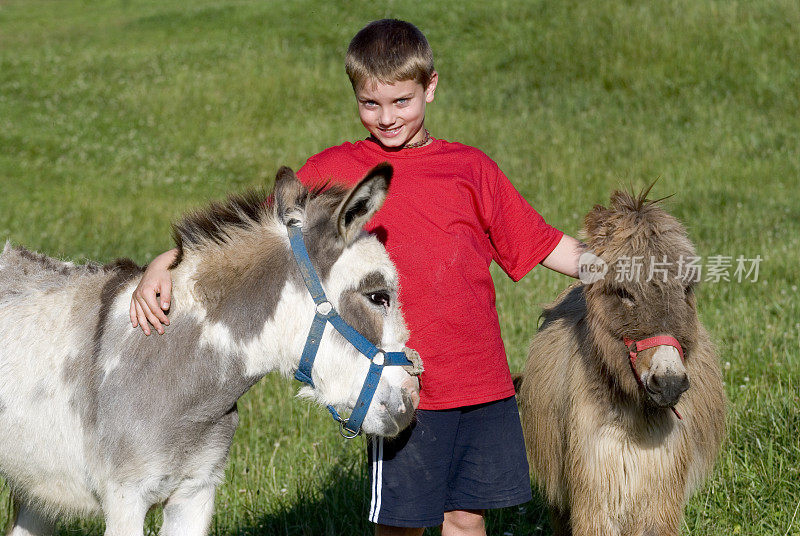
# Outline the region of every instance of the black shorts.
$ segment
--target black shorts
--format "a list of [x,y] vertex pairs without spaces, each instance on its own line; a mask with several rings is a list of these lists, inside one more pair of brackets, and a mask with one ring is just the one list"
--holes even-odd
[[418,410],[415,423],[394,439],[372,438],[367,442],[371,491],[369,517],[371,522],[400,527],[427,527],[441,525],[446,511],[500,508],[524,503],[532,499],[529,471],[516,401],[514,396],[506,399],[473,406],[444,410]]

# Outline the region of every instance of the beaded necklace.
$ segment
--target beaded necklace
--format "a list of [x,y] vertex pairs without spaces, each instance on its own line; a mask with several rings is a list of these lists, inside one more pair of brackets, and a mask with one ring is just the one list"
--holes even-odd
[[428,130],[425,127],[424,132],[424,138],[417,142],[404,145],[403,149],[409,149],[422,147],[428,144],[431,138]]

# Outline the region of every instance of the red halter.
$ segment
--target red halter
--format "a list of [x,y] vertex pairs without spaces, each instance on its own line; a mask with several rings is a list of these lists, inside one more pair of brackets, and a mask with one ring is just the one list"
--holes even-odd
[[[637,356],[639,352],[659,346],[666,345],[673,346],[678,352],[683,363],[684,361],[684,354],[680,343],[673,337],[666,335],[659,335],[637,341],[624,337],[623,342],[628,348],[631,367],[635,377],[640,386],[644,387],[643,383],[636,367]],[[682,417],[674,406],[670,408],[674,413],[678,419],[682,420]]]

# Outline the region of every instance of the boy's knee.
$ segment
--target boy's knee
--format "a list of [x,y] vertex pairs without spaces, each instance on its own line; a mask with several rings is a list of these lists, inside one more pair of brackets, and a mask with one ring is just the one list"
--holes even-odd
[[454,510],[445,512],[445,518],[442,530],[443,536],[469,535],[474,536],[485,534],[484,515],[484,510]]

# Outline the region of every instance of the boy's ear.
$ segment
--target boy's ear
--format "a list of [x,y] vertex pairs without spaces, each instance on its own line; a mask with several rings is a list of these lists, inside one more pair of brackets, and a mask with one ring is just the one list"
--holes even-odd
[[427,87],[425,89],[425,100],[427,104],[433,102],[436,88],[438,84],[438,73],[435,71],[433,71]]
[[302,216],[302,211],[299,202],[306,193],[306,189],[298,179],[292,169],[284,166],[277,171],[274,190],[274,196],[277,215],[282,223],[288,224],[290,220],[295,219],[301,220]]
[[336,215],[338,230],[340,235],[346,244],[351,244],[366,223],[382,205],[388,192],[393,170],[392,166],[386,162],[373,167],[338,207]]

